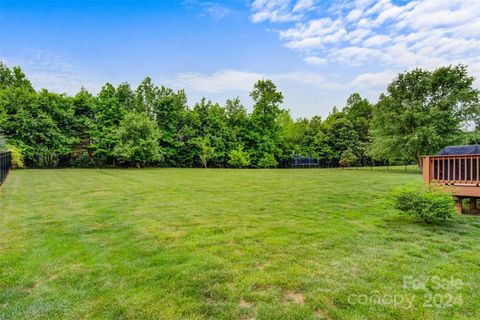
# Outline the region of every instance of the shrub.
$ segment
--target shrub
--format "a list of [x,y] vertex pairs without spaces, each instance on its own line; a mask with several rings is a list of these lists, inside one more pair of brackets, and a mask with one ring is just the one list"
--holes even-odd
[[9,148],[8,148],[11,153],[11,155],[12,167],[15,169],[20,169],[25,167],[24,161],[24,157],[22,152],[20,148],[16,146],[9,146]]
[[276,167],[278,163],[275,158],[273,154],[264,153],[263,158],[260,159],[258,163],[258,167],[263,168],[271,168]]
[[199,157],[202,164],[206,169],[207,167],[208,161],[214,157],[215,155],[215,148],[211,144],[210,138],[208,136],[204,137],[195,138],[194,143],[199,147],[200,151]]
[[427,224],[435,220],[446,220],[454,217],[455,215],[454,201],[451,194],[448,193],[443,190],[429,186],[408,185],[399,187],[391,191],[389,198],[395,209],[405,214],[422,218]]
[[82,153],[74,157],[70,162],[71,166],[79,168],[87,168],[92,167],[94,166],[94,162],[92,161],[87,153]]
[[250,157],[248,153],[244,151],[243,152],[243,147],[240,147],[229,152],[229,159],[228,163],[233,167],[240,168],[249,166],[251,161],[250,162]]
[[357,156],[355,155],[351,149],[346,149],[341,155],[341,157],[339,162],[341,167],[349,167],[353,165],[354,165],[357,160]]

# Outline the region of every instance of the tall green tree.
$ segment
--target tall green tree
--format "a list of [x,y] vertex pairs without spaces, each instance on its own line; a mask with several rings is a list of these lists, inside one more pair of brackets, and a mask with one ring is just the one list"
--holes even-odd
[[21,153],[25,154],[25,160],[29,165],[34,164],[40,166],[51,166],[58,165],[60,159],[70,153],[71,145],[77,140],[73,132],[73,108],[70,98],[43,90],[36,92],[20,68],[16,67],[11,70],[4,65],[0,63],[0,130],[8,136],[10,144],[19,148]]
[[354,93],[347,98],[347,103],[343,110],[347,118],[352,124],[354,128],[357,133],[360,142],[369,142],[369,134],[370,124],[372,116],[373,111],[373,107],[368,100],[361,97],[359,93]]
[[102,88],[94,102],[94,120],[90,129],[91,145],[93,152],[94,159],[97,165],[115,165],[116,158],[114,152],[115,148],[119,142],[119,137],[117,134],[117,130],[126,112],[119,100],[114,87],[110,83],[106,83]]
[[225,113],[227,125],[229,129],[229,135],[228,139],[226,143],[226,149],[233,150],[237,148],[241,145],[243,146],[248,140],[249,131],[249,123],[250,119],[248,113],[246,109],[241,103],[238,97],[234,99],[227,99],[225,106]]
[[159,145],[160,131],[146,113],[131,112],[126,114],[125,118],[120,123],[120,125],[116,133],[118,142],[114,150],[115,155],[118,156],[121,161],[133,164],[138,167],[149,165],[159,162],[162,158],[162,154]]
[[253,111],[251,115],[251,123],[252,129],[250,139],[250,152],[256,164],[263,158],[265,154],[278,155],[278,146],[281,142],[280,127],[277,120],[281,112],[280,106],[283,102],[283,94],[277,90],[277,88],[271,80],[259,80],[254,86],[253,91],[249,94],[253,98],[254,104]]
[[158,126],[162,131],[162,135],[160,141],[161,146],[165,154],[165,164],[169,166],[182,165],[183,162],[180,150],[185,150],[188,145],[189,135],[192,133],[187,123],[187,116],[188,110],[186,93],[182,90],[176,91],[162,86],[157,92],[157,97],[153,107],[153,111]]
[[[374,107],[357,93],[351,95],[342,111],[335,107],[324,121],[319,117],[293,119],[288,110],[282,110],[283,95],[270,80],[259,80],[250,94],[254,101],[253,111],[249,114],[238,98],[228,100],[224,106],[203,99],[190,108],[184,92],[156,86],[150,78],[145,78],[134,91],[127,82],[115,87],[107,83],[95,97],[82,88],[74,97],[52,93],[45,90],[36,91],[20,68],[9,68],[0,62],[0,129],[8,138],[9,145],[25,155],[26,164],[53,166],[63,163],[77,166],[102,165],[114,165],[119,161],[126,165],[155,165],[184,167],[203,166],[218,167],[251,165],[255,167],[290,166],[293,154],[312,156],[322,159],[340,159],[342,154],[353,154],[362,160],[367,149],[369,155],[386,160],[402,160],[417,159],[421,154],[435,152],[448,143],[479,143],[480,109],[478,90],[473,88],[473,78],[469,77],[464,66],[440,68],[432,72],[418,69],[399,75]],[[118,133],[121,128],[140,128],[153,126],[152,130],[163,132],[157,139],[147,139],[149,148],[139,149],[147,163],[126,154],[129,143],[134,147],[139,138],[132,134],[128,139]],[[152,141],[157,141],[157,146],[164,157],[148,156]],[[124,120],[126,113],[136,126],[128,127]]]
[[442,148],[448,145],[457,143],[461,137],[461,126],[466,121],[473,120],[479,103],[479,91],[473,88],[474,78],[468,75],[467,68],[462,65],[437,68],[434,72],[418,69],[400,74],[388,87],[386,94],[382,94],[374,110],[371,130],[373,141],[370,152],[374,157],[390,160],[415,160],[421,166],[421,156],[438,152]]
[[354,153],[358,153],[358,145],[359,147],[358,135],[354,128],[353,124],[344,116],[337,116],[329,125],[326,130],[326,139],[330,148],[333,158],[340,159],[343,152],[349,149]]
[[0,90],[11,88],[27,88],[31,91],[34,91],[30,81],[27,78],[25,74],[20,67],[14,67],[10,69],[2,62],[0,60]]
[[154,111],[159,89],[153,83],[151,77],[146,77],[139,85],[135,91],[136,103],[136,111],[142,113],[147,114],[153,121],[155,118],[155,113]]
[[[231,136],[228,126],[228,121],[224,108],[217,104],[203,98],[200,102],[195,104],[192,113],[192,126],[195,130],[196,136],[192,142],[197,148],[196,150],[198,154],[196,158],[201,159],[200,151],[202,150],[198,148],[197,137],[203,137],[208,136],[211,145],[215,151],[210,158],[210,164],[217,167],[220,166],[224,166],[228,160],[228,140]],[[199,163],[199,165],[203,165],[203,163]]]
[[[128,83],[124,82],[119,85],[118,86],[115,91],[115,96],[122,108],[128,112],[132,112],[137,110],[137,102],[135,93],[132,89]],[[144,109],[143,107],[139,109]]]
[[73,128],[74,134],[77,139],[77,144],[72,146],[72,156],[73,160],[77,158],[85,157],[88,159],[88,163],[92,164],[93,158],[91,147],[91,140],[90,131],[93,125],[95,113],[94,112],[94,97],[86,89],[82,88],[72,99],[73,109]]

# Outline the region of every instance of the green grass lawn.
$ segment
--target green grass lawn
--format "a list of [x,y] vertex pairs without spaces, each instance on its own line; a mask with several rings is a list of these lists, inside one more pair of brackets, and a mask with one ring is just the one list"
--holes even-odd
[[[399,216],[381,205],[382,195],[395,185],[421,181],[420,174],[382,171],[328,169],[290,170],[147,169],[133,170],[24,170],[12,172],[0,192],[0,319],[303,319],[480,319],[480,217],[462,216],[449,223],[427,225],[413,218]],[[412,279],[427,283],[426,288],[412,286]],[[456,287],[447,285],[447,280],[458,282]]]

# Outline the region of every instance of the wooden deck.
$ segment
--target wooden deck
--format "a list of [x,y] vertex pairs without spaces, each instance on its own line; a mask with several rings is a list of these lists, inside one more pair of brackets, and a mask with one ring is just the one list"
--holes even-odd
[[457,210],[461,211],[461,200],[464,198],[470,198],[470,210],[474,213],[478,213],[477,199],[480,199],[480,155],[477,154],[473,155],[453,155],[427,156],[423,158],[423,178],[425,183],[443,186],[455,196],[457,200]]

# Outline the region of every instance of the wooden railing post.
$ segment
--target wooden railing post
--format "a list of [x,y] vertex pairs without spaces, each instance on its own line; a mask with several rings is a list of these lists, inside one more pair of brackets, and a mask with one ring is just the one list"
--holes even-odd
[[424,156],[422,160],[423,162],[423,179],[425,183],[430,183],[430,177],[431,179],[430,173],[431,175],[430,162],[430,157],[428,156]]

